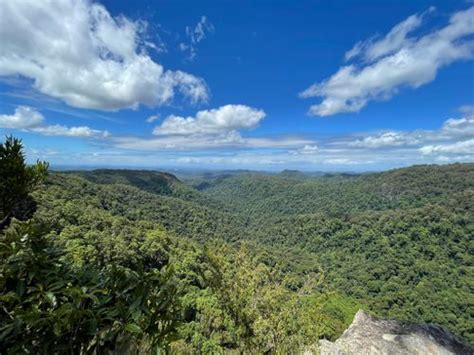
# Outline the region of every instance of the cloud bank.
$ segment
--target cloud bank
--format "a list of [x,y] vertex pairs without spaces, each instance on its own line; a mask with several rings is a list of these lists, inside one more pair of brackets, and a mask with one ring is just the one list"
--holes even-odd
[[367,132],[356,135],[335,136],[318,139],[302,135],[264,136],[249,136],[241,135],[241,130],[251,129],[259,125],[264,118],[264,111],[242,105],[227,105],[216,109],[199,111],[192,117],[169,116],[153,130],[155,137],[148,138],[132,136],[111,138],[110,143],[115,149],[122,149],[126,152],[136,151],[149,156],[160,156],[159,160],[171,165],[189,165],[226,168],[236,167],[255,169],[273,169],[281,166],[308,169],[346,170],[344,169],[368,170],[375,166],[385,168],[415,164],[465,162],[474,161],[474,109],[464,106],[460,117],[446,119],[438,129],[422,130]]
[[311,140],[295,136],[273,137],[241,137],[241,131],[255,129],[266,116],[265,111],[244,105],[225,105],[218,108],[199,111],[193,116],[186,117],[171,115],[164,119],[162,123],[154,128],[152,133],[156,138],[145,138],[129,136],[123,137],[114,137],[113,141],[116,147],[128,149],[152,151],[153,150],[182,150],[228,148],[262,148],[291,147],[311,143]]
[[[101,166],[180,167],[231,169],[236,168],[279,170],[286,168],[309,170],[362,171],[391,168],[418,164],[437,163],[474,162],[474,118],[473,111],[463,109],[461,117],[447,119],[435,130],[419,130],[368,132],[352,135],[322,137],[289,135],[273,136],[249,136],[241,135],[238,129],[248,129],[259,123],[257,117],[249,121],[226,118],[216,124],[216,117],[222,116],[222,107],[211,110],[199,111],[192,117],[182,118],[191,122],[185,129],[173,127],[166,135],[163,130],[159,135],[141,136],[102,135],[83,130],[81,135],[101,141],[92,151],[54,156],[55,163],[68,165],[72,161]],[[73,127],[66,132],[55,126],[45,126],[43,121],[39,126],[23,123],[18,126],[29,126],[28,131],[43,134],[50,134],[54,131],[66,136],[70,132],[74,132]],[[194,126],[203,116],[201,111],[212,117],[210,128],[194,130]],[[260,110],[248,107],[245,111],[252,112]],[[33,158],[42,157],[34,154]]]

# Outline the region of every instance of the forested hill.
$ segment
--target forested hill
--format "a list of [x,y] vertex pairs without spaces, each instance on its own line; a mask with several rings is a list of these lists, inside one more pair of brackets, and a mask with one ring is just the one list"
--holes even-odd
[[[176,192],[175,191],[176,187],[180,186],[180,181],[174,175],[164,172],[159,172],[143,170],[108,169],[96,169],[98,170],[86,171],[71,171],[70,173],[76,174],[86,178],[90,181],[101,184],[127,184],[151,192],[166,195],[170,195]],[[187,187],[183,186],[184,190]]]
[[132,221],[148,221],[160,224],[169,230],[181,236],[190,237],[197,240],[207,240],[225,236],[229,240],[237,240],[241,238],[240,217],[225,211],[210,199],[199,192],[183,184],[171,174],[137,171],[137,177],[133,178],[135,171],[115,170],[98,170],[100,171],[69,173],[53,173],[46,182],[45,186],[36,196],[40,204],[40,211],[50,214],[66,206],[75,210],[77,215],[82,215],[90,211],[97,209],[105,210],[113,215],[124,217]]
[[[100,187],[83,183],[87,196],[89,188],[100,189],[97,194],[120,215],[160,222],[169,229],[198,240],[217,238],[232,241],[246,239],[264,246],[271,252],[293,255],[291,265],[301,274],[313,258],[324,269],[330,285],[345,294],[356,299],[381,316],[388,316],[421,322],[425,321],[439,323],[473,340],[473,305],[467,301],[471,298],[474,224],[474,164],[455,164],[451,165],[423,165],[371,174],[331,174],[315,176],[287,170],[281,174],[270,174],[246,172],[187,176],[185,180],[191,182],[199,191],[167,174],[141,171],[98,171],[77,173],[89,180],[105,184]],[[67,183],[72,182],[62,176],[52,177]],[[121,183],[114,188],[108,183]]]
[[428,203],[450,203],[456,205],[458,198],[474,189],[474,164],[454,164],[441,166],[431,165],[422,165],[379,173],[357,175],[339,174],[313,178],[304,178],[296,179],[292,177],[257,174],[242,174],[222,179],[216,184],[211,184],[205,191],[210,197],[228,204],[244,213],[270,216],[291,214],[326,213],[339,215],[356,211],[383,210],[410,207],[420,207]]
[[204,195],[200,193],[195,189],[181,182],[177,177],[170,173],[145,170],[106,169],[99,169],[88,171],[70,171],[66,173],[80,176],[94,183],[104,185],[116,184],[129,185],[150,193],[178,198],[187,201],[198,203],[203,206],[211,206],[216,208],[223,207],[212,203],[212,201]]
[[236,209],[247,222],[247,236],[266,245],[298,248],[314,254],[326,273],[329,283],[345,294],[355,298],[380,315],[420,322],[432,322],[444,325],[474,342],[474,305],[472,301],[472,287],[474,279],[474,164],[454,164],[441,166],[429,165],[416,166],[384,172],[359,175],[331,175],[313,178],[300,178],[259,174],[243,174],[222,179],[204,191],[211,197]]
[[[246,172],[187,175],[180,179],[171,174],[150,171],[112,170],[53,172],[32,195],[38,205],[33,221],[13,222],[4,237],[19,245],[25,233],[46,243],[45,247],[15,251],[4,268],[10,273],[18,269],[23,278],[10,292],[27,287],[32,296],[21,307],[31,307],[34,315],[39,312],[51,322],[40,325],[41,331],[29,335],[32,344],[38,344],[39,334],[52,339],[45,349],[54,349],[56,343],[71,336],[71,329],[59,299],[74,299],[71,293],[62,294],[57,289],[45,294],[22,273],[18,261],[28,257],[51,261],[46,267],[62,266],[51,274],[48,268],[47,281],[65,274],[66,285],[84,282],[90,292],[114,292],[114,298],[89,296],[97,310],[91,313],[71,313],[84,321],[83,341],[98,349],[115,349],[117,344],[131,338],[140,350],[150,342],[176,352],[220,353],[227,350],[275,353],[287,353],[315,343],[322,338],[335,340],[347,326],[359,307],[379,316],[440,325],[474,343],[474,304],[472,300],[474,267],[474,163],[439,166],[417,166],[379,173],[310,175],[294,171],[272,174]],[[4,338],[16,342],[33,323],[16,323],[6,318],[10,331]],[[168,303],[167,307],[157,306],[159,321],[152,321],[148,297]],[[94,326],[114,341],[99,342],[88,327]],[[31,298],[37,294],[55,298],[38,308]],[[59,247],[60,254],[35,255]],[[168,323],[170,327],[160,332],[152,327]],[[9,308],[17,304],[17,299],[6,297]],[[76,274],[90,270],[97,278]],[[163,292],[156,294],[153,287],[158,282]],[[64,318],[58,329],[52,326]]]

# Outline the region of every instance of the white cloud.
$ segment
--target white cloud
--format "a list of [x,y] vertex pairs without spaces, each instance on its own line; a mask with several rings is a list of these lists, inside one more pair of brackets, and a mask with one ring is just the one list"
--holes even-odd
[[[59,125],[47,125],[43,122],[23,129],[27,131],[45,135],[89,138],[102,140],[101,149],[108,148],[108,152],[76,157],[86,164],[153,166],[158,161],[162,164],[178,165],[195,164],[204,167],[271,169],[284,167],[308,170],[363,170],[395,167],[426,163],[474,162],[474,140],[472,116],[467,113],[462,117],[447,119],[437,130],[389,131],[375,134],[370,132],[358,136],[326,137],[319,137],[318,141],[304,136],[245,136],[240,134],[238,129],[251,128],[259,122],[237,123],[242,121],[224,119],[216,122],[216,118],[222,115],[221,108],[205,111],[205,117],[214,117],[203,125],[204,129],[196,129],[172,130],[173,134],[162,134],[152,137],[122,136],[110,135],[106,132],[86,127],[70,127]],[[202,116],[198,113],[191,118],[192,127],[201,122],[198,118]],[[71,164],[65,157],[52,160],[63,164]],[[36,116],[37,111],[27,108],[30,115]],[[174,134],[180,132],[185,134]]]
[[143,138],[130,136],[124,137],[115,137],[113,140],[114,146],[119,148],[126,149],[149,151],[168,150],[174,151],[200,149],[204,149],[223,148],[238,145],[242,139],[238,133],[231,132],[233,133],[217,135],[211,137],[207,136],[198,136],[194,137],[182,136],[163,136],[159,138]]
[[30,107],[24,106],[20,106],[15,109],[14,114],[10,115],[0,115],[0,128],[17,129],[26,129],[38,126],[43,122],[44,118],[42,114]]
[[85,137],[109,137],[109,131],[104,131],[92,129],[86,126],[73,127],[69,127],[61,125],[43,125],[44,121],[44,116],[32,107],[24,106],[20,106],[15,109],[14,115],[0,115],[0,128],[15,129],[19,129],[26,131],[34,132],[42,135],[53,136]]
[[[419,15],[411,15],[405,20],[393,27],[391,31],[382,39],[375,41],[372,39],[365,41],[358,42],[352,49],[345,54],[345,59],[349,60],[358,56],[362,56],[364,60],[370,62],[389,54],[392,54],[406,46],[407,44],[412,43],[412,39],[406,37],[416,29],[421,26],[423,17],[425,14]],[[436,9],[432,7],[426,12],[432,12]]]
[[212,165],[217,166],[237,167],[245,168],[262,169],[287,167],[303,167],[303,170],[313,170],[315,165],[321,168],[333,170],[342,169],[346,166],[356,166],[372,164],[375,161],[362,158],[353,157],[347,158],[309,157],[301,157],[284,153],[267,154],[257,153],[235,153],[235,154],[223,156],[222,155],[200,156],[186,156],[176,158],[176,162],[180,164],[206,166]]
[[108,137],[110,132],[106,131],[96,130],[86,126],[69,127],[62,125],[50,125],[48,126],[36,127],[31,129],[32,131],[43,135],[50,136],[56,136],[79,137],[84,137],[88,138],[99,137]]
[[319,83],[314,84],[302,92],[299,96],[304,98],[315,97],[322,97],[322,102],[311,107],[309,113],[318,116],[327,116],[345,112],[356,112],[363,108],[370,100],[377,100],[388,99],[403,87],[417,88],[434,80],[439,69],[456,61],[470,59],[474,56],[474,41],[471,36],[474,32],[474,7],[455,13],[450,19],[449,24],[442,28],[419,37],[407,37],[411,32],[421,24],[422,16],[413,15],[396,26],[382,40],[361,42],[345,55],[348,59],[361,57],[365,60],[360,64],[351,64],[344,66],[337,72],[329,78]]
[[377,148],[391,146],[398,146],[406,144],[411,140],[407,135],[403,133],[391,132],[386,132],[381,134],[373,136],[367,136],[361,139],[358,139],[352,142],[349,142],[348,145],[352,147],[369,148]]
[[314,140],[303,137],[287,135],[288,136],[274,137],[259,137],[243,138],[242,145],[251,148],[293,148],[300,147],[304,145],[310,146],[314,144]]
[[169,72],[172,79],[179,92],[186,97],[190,98],[193,103],[196,103],[200,101],[207,101],[209,98],[209,92],[208,88],[206,84],[203,80],[196,77],[192,75],[178,70],[174,72]]
[[325,164],[336,165],[348,165],[355,164],[357,163],[347,158],[330,158],[332,159],[327,159],[323,160],[324,165]]
[[359,138],[354,138],[348,137],[340,141],[333,142],[332,145],[345,146],[357,148],[374,149],[403,146],[412,146],[429,145],[433,143],[454,143],[466,138],[474,137],[474,114],[467,110],[466,107],[462,110],[466,114],[460,118],[451,118],[446,120],[439,129],[431,130],[397,131],[390,131],[373,134],[369,134]]
[[[415,145],[389,146],[382,152],[376,148],[351,147],[347,145],[348,137],[335,138],[347,143],[336,146],[332,145],[334,138],[321,139],[317,143],[313,140],[302,137],[279,136],[253,137],[243,137],[237,134],[232,133],[228,135],[198,136],[166,136],[149,138],[112,136],[105,141],[111,144],[110,151],[97,154],[81,156],[73,159],[92,164],[130,166],[148,166],[156,168],[157,161],[160,166],[181,166],[193,164],[200,168],[226,168],[273,169],[292,168],[306,170],[347,171],[362,171],[384,169],[418,164],[437,163],[474,162],[474,151],[470,152],[468,144],[464,144],[465,153],[453,153],[460,150],[461,144],[456,145],[457,149],[449,148],[450,152],[442,152],[439,148],[433,149],[433,154],[422,154],[419,149],[426,145],[421,141]],[[446,140],[430,144],[434,146],[449,145],[459,142],[456,137],[448,138],[438,138]],[[431,131],[432,136],[425,134],[427,141],[436,135]],[[410,136],[414,132],[403,132]]]
[[139,21],[132,21],[123,16],[112,17],[104,6],[85,0],[29,0],[22,1],[0,1],[0,12],[2,16],[0,23],[0,76],[20,75],[33,80],[33,86],[40,92],[59,99],[74,107],[104,110],[117,110],[125,108],[137,108],[140,104],[155,106],[170,102],[178,92],[193,102],[208,100],[208,88],[203,80],[190,74],[179,71],[167,71],[160,64],[153,61],[146,51],[150,45],[146,40],[146,23]]
[[459,110],[460,112],[465,114],[469,116],[470,117],[474,117],[474,105],[464,105],[459,108]]
[[474,155],[474,138],[468,140],[445,144],[431,145],[427,145],[420,148],[419,151],[423,154],[428,155],[437,153],[460,154],[465,154]]
[[158,138],[143,138],[130,136],[128,137],[113,137],[112,140],[113,145],[118,148],[145,151],[157,151],[162,150],[177,151],[181,151],[201,149],[215,149],[238,148],[257,149],[280,148],[296,148],[306,144],[310,144],[314,141],[305,138],[288,136],[278,137],[242,137],[237,131],[230,131],[230,132],[213,135],[184,136],[180,135],[162,136]]
[[212,23],[209,22],[206,16],[201,16],[201,19],[193,29],[190,27],[186,27],[186,31],[187,35],[191,38],[192,43],[198,43],[205,39],[207,34],[207,33],[211,33],[214,31],[214,27]]
[[473,162],[474,160],[474,156],[470,155],[452,155],[448,156],[442,155],[441,156],[437,156],[433,159],[438,163],[442,163],[443,164],[447,163],[464,162]]
[[156,114],[149,116],[146,120],[147,123],[152,123],[160,119],[160,115],[159,114]]
[[298,155],[300,154],[304,155],[308,154],[314,154],[320,151],[319,147],[315,144],[305,144],[303,147],[289,152],[290,154],[294,154]]
[[451,118],[444,122],[442,129],[442,133],[451,137],[454,136],[460,137],[469,136],[474,136],[474,115],[470,116],[466,116],[462,118],[458,119]]
[[[315,139],[303,136],[245,136],[240,134],[239,130],[252,128],[259,124],[263,118],[244,119],[250,111],[254,113],[260,111],[246,106],[242,110],[245,115],[234,115],[236,105],[228,105],[217,109],[201,111],[191,117],[170,116],[155,128],[155,137],[114,136],[109,139],[110,144],[116,149],[141,152],[145,155],[165,154],[169,164],[197,164],[202,166],[252,168],[280,166],[308,169],[344,170],[349,166],[356,170],[394,167],[425,163],[444,163],[460,161],[474,161],[474,150],[472,146],[474,121],[467,108],[463,117],[447,119],[438,129],[428,130],[369,132],[355,136],[332,137]],[[192,156],[183,156],[184,152],[193,151]]]
[[188,51],[188,59],[192,61],[196,57],[197,53],[197,44],[204,40],[208,34],[214,32],[214,28],[213,24],[209,22],[206,16],[202,16],[200,20],[195,27],[186,26],[186,35],[189,39],[189,43],[185,43],[183,42],[179,43],[178,48],[184,52]]
[[193,135],[209,135],[227,133],[234,130],[255,128],[265,116],[265,111],[242,105],[226,105],[216,109],[198,111],[195,117],[169,116],[158,126],[153,130],[153,135],[182,135],[186,136]]

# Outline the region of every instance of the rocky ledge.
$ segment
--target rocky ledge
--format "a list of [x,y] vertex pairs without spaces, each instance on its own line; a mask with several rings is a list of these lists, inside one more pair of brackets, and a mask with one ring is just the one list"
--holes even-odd
[[389,355],[402,354],[474,354],[474,348],[439,326],[424,324],[417,324],[392,320],[384,320],[373,317],[360,309],[355,316],[353,322],[345,332],[334,342],[324,340],[320,341],[319,350],[321,354],[341,355],[358,354],[385,354]]

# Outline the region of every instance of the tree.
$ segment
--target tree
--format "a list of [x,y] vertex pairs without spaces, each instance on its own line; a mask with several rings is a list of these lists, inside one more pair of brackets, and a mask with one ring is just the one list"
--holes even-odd
[[46,226],[32,219],[25,222],[15,220],[0,235],[0,335],[1,353],[36,353],[103,354],[115,351],[119,353],[159,353],[175,336],[178,310],[175,283],[171,266],[167,265],[159,269],[146,269],[138,265],[133,270],[119,265],[100,269],[93,265],[77,269],[63,259],[64,252],[55,246]]
[[39,161],[35,165],[28,166],[25,161],[25,157],[21,140],[8,135],[4,143],[0,143],[0,230],[7,225],[12,217],[23,220],[31,217],[37,206],[29,195],[47,176],[48,168],[48,163]]

